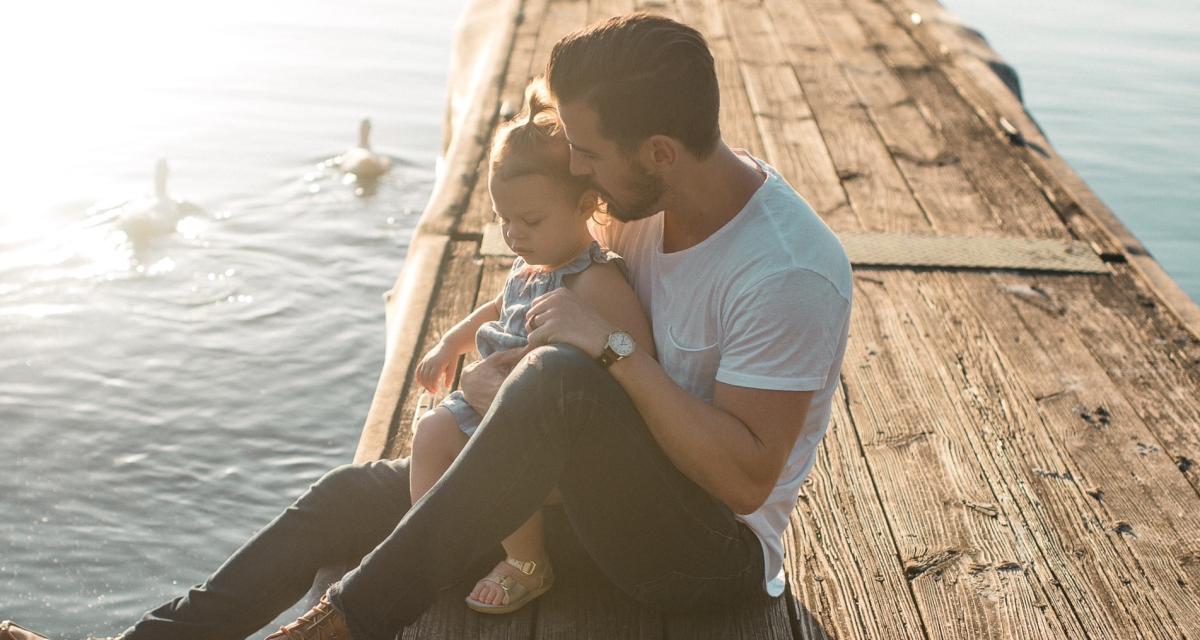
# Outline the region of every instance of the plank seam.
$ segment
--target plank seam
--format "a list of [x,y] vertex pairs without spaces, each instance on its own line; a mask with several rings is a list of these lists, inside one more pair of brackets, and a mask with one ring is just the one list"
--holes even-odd
[[[869,122],[879,142],[884,148],[889,150],[888,156],[892,164],[908,189],[914,203],[931,229],[937,229],[937,225],[931,217],[928,210],[917,195],[915,190],[907,174],[899,164],[898,160],[891,151],[877,119],[874,115],[873,111],[865,100],[861,90],[853,80],[846,67],[846,62],[837,55],[835,48],[831,45],[828,35],[817,19],[809,2],[804,2],[804,11],[808,14],[815,29],[825,42],[828,55],[838,63],[839,70],[847,86],[851,88],[858,97],[862,112]],[[794,65],[788,62],[803,90],[803,83]],[[778,21],[772,21],[773,26],[778,24]]]
[[[791,119],[797,121],[812,121],[817,124],[818,133],[823,143],[823,149],[830,165],[836,168],[832,155],[829,151],[829,142],[820,126],[807,95],[807,92],[793,65],[789,61],[786,65],[796,79],[810,116]],[[733,32],[726,28],[727,37],[734,51],[737,64],[738,74],[742,79],[744,89],[750,80],[743,63],[747,62],[739,51],[739,39],[734,37]],[[758,114],[749,100],[747,91],[743,90],[747,95],[748,110],[755,118],[755,130],[759,135],[760,141],[766,141],[766,132],[759,121]],[[860,228],[863,226],[862,221],[854,207],[849,206],[850,198],[849,193],[843,182],[839,180],[839,188],[843,197],[843,201],[849,208]],[[729,17],[722,6],[717,12],[723,23],[728,23]],[[776,120],[787,121],[786,117],[777,117]],[[779,40],[777,30],[775,40]]]
[[[839,375],[839,383],[841,387],[843,402],[849,424],[854,434],[858,449],[859,456],[862,460],[871,483],[872,489],[888,529],[889,538],[892,542],[896,555],[897,567],[904,567],[904,559],[901,554],[900,547],[892,522],[875,477],[875,473],[862,441],[858,421],[855,417],[850,400],[850,390],[844,375]],[[912,582],[906,576],[905,583],[913,610],[917,615],[922,627],[921,631],[926,639],[930,639],[929,622],[916,596]]]

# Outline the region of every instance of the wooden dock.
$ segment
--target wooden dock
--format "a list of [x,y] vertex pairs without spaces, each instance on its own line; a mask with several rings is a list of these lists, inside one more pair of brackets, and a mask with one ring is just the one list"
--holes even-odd
[[905,267],[856,265],[854,316],[839,400],[818,461],[796,507],[787,541],[790,589],[785,597],[731,613],[669,616],[635,604],[603,582],[579,550],[551,549],[557,557],[570,557],[553,592],[515,615],[490,617],[467,611],[458,592],[449,594],[403,638],[1171,638],[1200,637],[1200,312],[1052,148],[1008,85],[997,55],[932,0],[476,0],[457,46],[443,171],[388,302],[387,357],[356,459],[406,455],[419,390],[412,378],[414,363],[453,323],[500,289],[511,258],[479,252],[486,225],[492,222],[483,161],[487,141],[500,116],[517,108],[527,79],[543,70],[549,50],[562,35],[598,19],[638,9],[674,16],[704,32],[718,62],[724,138],[775,165],[837,232],[1082,242],[1099,273],[948,267],[935,261]]

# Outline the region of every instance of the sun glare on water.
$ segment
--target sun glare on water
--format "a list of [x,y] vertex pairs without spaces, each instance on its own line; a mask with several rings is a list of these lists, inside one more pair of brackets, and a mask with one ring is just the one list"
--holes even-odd
[[[87,261],[71,270],[74,277],[91,277],[119,271],[158,273],[171,270],[171,261],[139,264],[129,250],[132,231],[117,224],[119,217],[96,215],[106,209],[153,195],[155,151],[179,146],[183,137],[220,125],[221,113],[204,113],[203,100],[194,100],[195,88],[217,85],[236,75],[239,61],[263,56],[268,45],[246,36],[256,22],[278,13],[279,7],[270,3],[221,0],[199,3],[116,0],[104,3],[52,0],[9,5],[0,24],[0,78],[6,98],[0,108],[0,175],[5,186],[0,192],[0,254],[0,268],[24,267],[34,269]],[[203,216],[181,217],[171,232],[193,240],[204,230]]]

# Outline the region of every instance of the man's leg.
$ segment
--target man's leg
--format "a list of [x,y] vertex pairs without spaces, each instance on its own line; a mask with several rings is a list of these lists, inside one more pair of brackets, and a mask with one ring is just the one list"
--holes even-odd
[[669,611],[728,608],[747,602],[766,600],[763,548],[757,537],[730,509],[678,470],[654,439],[645,422],[619,384],[609,376],[593,381],[593,391],[586,404],[594,426],[583,431],[575,442],[560,481],[564,513],[581,545],[611,582],[637,600]]
[[346,618],[355,640],[384,640],[415,619],[432,603],[437,590],[453,581],[482,549],[492,548],[535,512],[556,484],[580,539],[614,581],[636,595],[668,606],[698,604],[715,593],[729,594],[762,585],[762,552],[756,538],[726,508],[677,471],[650,436],[627,395],[611,377],[577,348],[555,346],[539,348],[520,363],[505,382],[480,428],[440,481],[410,510],[393,533],[329,591],[333,602]]
[[243,638],[264,626],[306,594],[321,567],[339,563],[353,565],[391,532],[410,506],[407,458],[342,466],[325,475],[292,505],[233,554],[206,582],[191,589],[188,593],[153,610],[126,633],[127,640],[200,640]]

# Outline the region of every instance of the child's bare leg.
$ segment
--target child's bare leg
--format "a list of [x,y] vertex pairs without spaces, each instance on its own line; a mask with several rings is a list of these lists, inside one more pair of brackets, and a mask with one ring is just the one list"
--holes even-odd
[[[530,589],[536,588],[544,577],[548,559],[544,541],[543,515],[540,509],[502,543],[508,557],[523,561],[532,560],[537,564],[533,575],[526,575],[516,568],[506,562],[502,561],[492,570],[502,575],[513,577]],[[507,604],[507,596],[501,587],[494,582],[480,579],[471,594],[472,598],[485,604],[500,605]]]
[[422,416],[418,421],[412,444],[412,455],[410,463],[410,491],[414,505],[442,476],[468,442],[468,437],[460,429],[452,413],[443,407],[438,407]]
[[[414,504],[438,481],[468,442],[468,438],[459,428],[453,414],[444,408],[439,407],[422,416],[418,421],[413,440],[410,468],[410,485],[411,497]],[[548,558],[544,542],[543,514],[538,511],[502,543],[508,557],[524,561],[533,560],[537,565],[533,575],[528,576],[506,562],[500,562],[493,571],[513,577],[530,589],[539,585],[544,573]],[[479,580],[470,597],[487,604],[505,604],[507,595],[495,582]],[[552,503],[556,491],[546,502]]]

